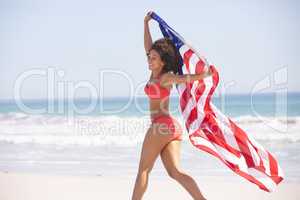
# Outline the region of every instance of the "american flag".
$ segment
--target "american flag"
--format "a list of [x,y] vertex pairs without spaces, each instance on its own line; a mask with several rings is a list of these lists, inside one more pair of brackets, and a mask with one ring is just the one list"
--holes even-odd
[[164,37],[171,39],[180,53],[181,59],[179,70],[179,74],[195,74],[203,72],[209,68],[211,69],[213,75],[200,80],[189,83],[176,84],[176,87],[179,94],[180,110],[191,142],[195,147],[208,153],[218,158],[233,171],[247,180],[255,184],[261,189],[268,192],[274,191],[276,187],[283,179],[283,172],[279,165],[277,160],[273,154],[268,151],[249,134],[244,131],[228,117],[223,114],[210,100],[219,82],[219,75],[215,67],[209,64],[205,58],[195,51],[193,47],[185,42],[183,38],[162,19],[156,13],[152,12],[151,17],[158,22],[161,31]]

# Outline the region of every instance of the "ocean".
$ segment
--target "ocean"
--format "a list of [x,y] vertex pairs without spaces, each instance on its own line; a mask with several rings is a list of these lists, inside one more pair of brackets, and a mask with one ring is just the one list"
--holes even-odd
[[[132,98],[128,97],[114,97],[116,98],[90,99],[52,100],[38,99],[18,101],[12,100],[0,100],[0,170],[10,172],[29,172],[36,173],[103,176],[134,177],[137,171],[142,142],[150,123],[147,97]],[[215,97],[211,100],[220,110],[228,116],[247,133],[251,135],[278,159],[280,165],[285,175],[285,181],[292,182],[300,182],[300,93],[289,93],[285,96],[274,93],[251,95],[244,94],[235,94],[219,97]],[[221,161],[205,152],[199,150],[192,146],[185,130],[181,153],[181,164],[182,168],[194,175],[199,177],[210,176],[223,176],[238,181],[242,179],[224,165]],[[178,107],[178,97],[172,96],[170,100],[170,112],[184,126]],[[159,158],[150,174],[158,178],[164,178],[166,172]]]

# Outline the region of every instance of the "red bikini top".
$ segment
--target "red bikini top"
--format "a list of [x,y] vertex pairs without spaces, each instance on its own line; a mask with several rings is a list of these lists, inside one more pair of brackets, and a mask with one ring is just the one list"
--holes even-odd
[[158,81],[154,83],[147,83],[145,87],[144,86],[144,91],[148,96],[151,99],[161,99],[166,97],[170,95],[170,93],[169,89],[166,88],[161,86],[160,83],[160,76],[158,80]]

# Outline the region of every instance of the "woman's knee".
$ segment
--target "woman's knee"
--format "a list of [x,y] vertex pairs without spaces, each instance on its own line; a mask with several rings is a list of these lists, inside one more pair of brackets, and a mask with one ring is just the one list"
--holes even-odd
[[140,168],[138,171],[138,176],[148,176],[152,170],[152,168]]
[[168,175],[173,179],[177,180],[178,179],[182,176],[183,172],[180,170],[176,168],[173,169],[168,171]]
[[154,163],[152,162],[150,163],[145,160],[144,159],[144,163],[143,160],[140,165],[138,170],[138,174],[149,174],[151,172],[154,165]]

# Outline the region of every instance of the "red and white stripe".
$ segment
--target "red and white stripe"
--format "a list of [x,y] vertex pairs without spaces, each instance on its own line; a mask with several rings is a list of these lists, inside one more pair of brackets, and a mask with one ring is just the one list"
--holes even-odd
[[261,188],[261,189],[269,192],[274,191],[275,187],[283,180],[283,173],[275,157],[261,146],[258,142],[254,140],[250,134],[247,134],[230,119],[220,112],[220,110],[211,103],[211,98],[219,82],[219,76],[217,70],[213,65],[209,65],[207,61],[203,57],[198,55],[190,46],[183,45],[179,50],[183,60],[183,66],[182,68],[183,74],[192,74],[204,72],[208,67],[213,71],[212,76],[207,77],[202,80],[195,81],[192,83],[177,84],[177,89],[179,93],[181,112],[189,135],[189,139],[195,147],[211,154],[218,158],[233,171]]

